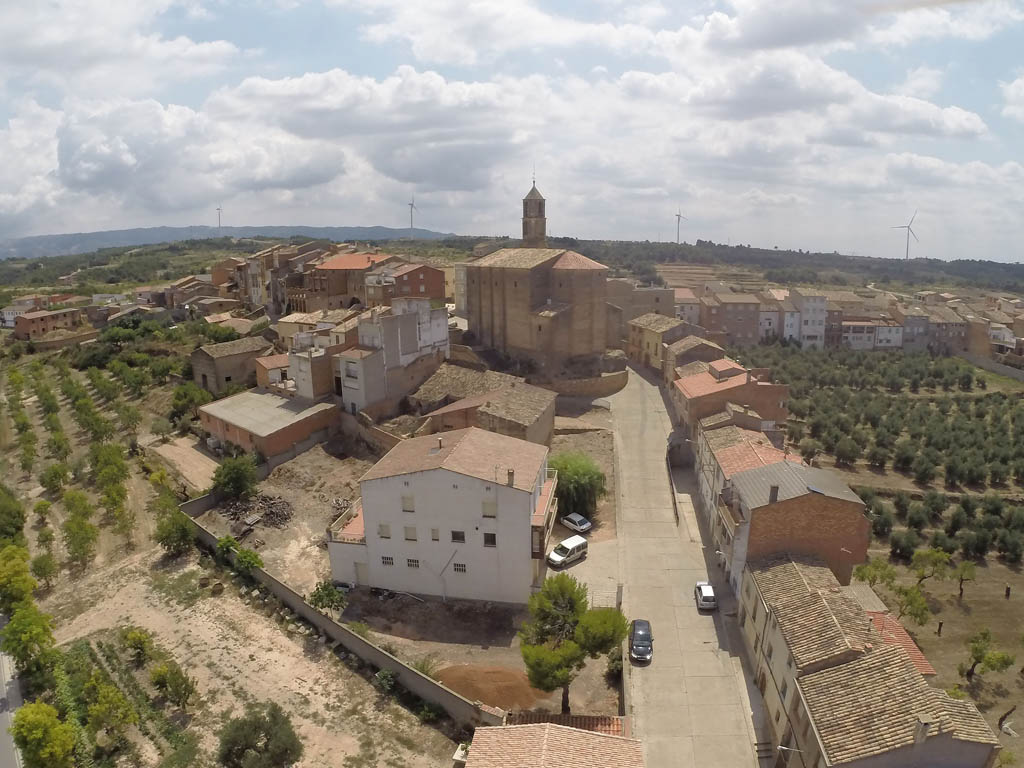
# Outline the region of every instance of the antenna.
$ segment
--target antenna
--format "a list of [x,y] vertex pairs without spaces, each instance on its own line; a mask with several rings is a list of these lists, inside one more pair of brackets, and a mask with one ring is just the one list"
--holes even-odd
[[681,214],[681,209],[680,207],[675,215],[677,222],[677,244],[681,243],[680,242],[680,228],[681,220],[689,220]]
[[410,201],[407,205],[409,206],[410,222],[410,238],[412,238],[414,233],[413,216],[413,212],[418,210],[415,205],[415,199],[413,194]]
[[920,242],[916,234],[912,229],[912,224],[918,211],[915,211],[911,219],[907,225],[894,226],[890,228],[900,229],[904,229],[907,231],[906,240],[906,245],[905,260],[909,260],[909,253],[910,235],[914,236],[915,241]]
[[221,227],[221,219],[222,207],[218,206],[216,210],[218,215],[218,229],[222,228]]

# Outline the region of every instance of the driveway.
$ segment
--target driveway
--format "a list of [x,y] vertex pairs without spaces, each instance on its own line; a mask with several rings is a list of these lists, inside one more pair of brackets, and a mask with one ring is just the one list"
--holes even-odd
[[[692,470],[676,471],[676,484],[671,483],[664,459],[671,423],[659,386],[632,369],[627,386],[610,399],[615,431],[619,496],[618,541],[619,568],[624,586],[623,608],[629,618],[646,618],[652,622],[655,653],[650,666],[631,666],[625,676],[635,735],[643,740],[647,768],[748,768],[757,766],[750,690],[760,717],[760,698],[743,673],[734,601],[712,558],[706,559],[691,497],[697,492]],[[697,613],[693,598],[693,583],[708,578],[709,566],[722,609],[711,613]],[[680,513],[677,523],[673,493]]]

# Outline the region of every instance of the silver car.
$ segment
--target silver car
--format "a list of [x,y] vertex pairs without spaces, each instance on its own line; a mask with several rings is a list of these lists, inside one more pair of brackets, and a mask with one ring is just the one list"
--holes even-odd
[[592,527],[592,523],[585,517],[577,513],[572,513],[562,517],[561,522],[564,526],[579,533],[587,533]]
[[700,581],[695,584],[694,593],[695,600],[698,610],[713,610],[717,608],[717,601],[713,587],[709,582],[704,581]]

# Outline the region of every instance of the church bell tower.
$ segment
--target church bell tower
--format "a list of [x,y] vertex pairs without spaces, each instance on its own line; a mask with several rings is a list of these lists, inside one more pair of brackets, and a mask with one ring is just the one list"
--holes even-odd
[[523,200],[522,237],[523,247],[534,248],[546,248],[546,231],[545,200],[534,184],[531,189]]

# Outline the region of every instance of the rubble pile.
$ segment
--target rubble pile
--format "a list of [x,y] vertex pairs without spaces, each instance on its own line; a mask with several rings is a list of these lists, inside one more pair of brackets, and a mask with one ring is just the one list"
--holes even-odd
[[258,494],[248,499],[230,501],[220,509],[221,514],[232,521],[249,523],[250,519],[255,517],[260,524],[271,527],[282,528],[289,522],[293,515],[291,504],[286,500],[280,497],[274,497],[263,494]]

